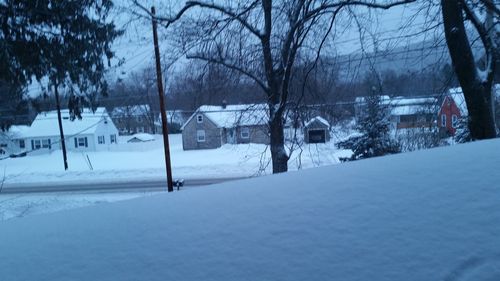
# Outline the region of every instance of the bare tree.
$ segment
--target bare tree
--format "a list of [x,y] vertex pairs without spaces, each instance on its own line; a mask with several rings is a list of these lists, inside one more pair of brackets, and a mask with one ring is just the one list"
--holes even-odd
[[[183,31],[184,44],[188,58],[198,59],[219,64],[241,73],[258,85],[266,95],[269,113],[270,147],[273,169],[273,173],[287,172],[289,156],[285,150],[284,135],[284,115],[289,96],[289,89],[298,54],[305,49],[320,52],[323,46],[324,40],[330,33],[338,14],[346,8],[355,6],[369,8],[388,9],[394,6],[412,2],[415,0],[378,1],[372,0],[348,1],[338,1],[288,0],[275,3],[271,0],[257,0],[253,1],[188,1],[176,14],[166,17],[156,17],[167,27],[178,21],[191,11],[198,11],[194,20],[181,22],[187,27]],[[149,14],[148,9],[135,0],[135,4]]]
[[[496,132],[494,116],[492,93],[492,86],[499,54],[498,46],[499,20],[500,14],[498,4],[491,0],[441,0],[442,12],[446,40],[455,71],[466,101],[469,117],[469,128],[472,139],[484,139],[496,137]],[[474,30],[479,36],[485,55],[485,64],[481,65],[472,50],[465,24],[466,20],[470,21]]]

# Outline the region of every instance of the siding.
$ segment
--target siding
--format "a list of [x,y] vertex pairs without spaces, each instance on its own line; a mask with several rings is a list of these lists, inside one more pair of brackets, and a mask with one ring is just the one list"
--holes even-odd
[[[202,123],[198,123],[196,116],[186,123],[182,132],[183,148],[184,150],[203,149],[212,149],[216,148],[221,147],[222,143],[221,129],[219,128],[203,114],[200,114],[204,116]],[[205,142],[197,142],[197,130],[205,130]]]

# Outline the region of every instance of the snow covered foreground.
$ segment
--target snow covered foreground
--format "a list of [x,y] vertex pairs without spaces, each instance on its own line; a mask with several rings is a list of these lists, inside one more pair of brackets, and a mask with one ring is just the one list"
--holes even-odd
[[500,279],[500,139],[355,162],[345,164],[215,185],[207,187],[55,213],[0,222],[0,275],[2,280],[343,280],[404,280],[489,281]]

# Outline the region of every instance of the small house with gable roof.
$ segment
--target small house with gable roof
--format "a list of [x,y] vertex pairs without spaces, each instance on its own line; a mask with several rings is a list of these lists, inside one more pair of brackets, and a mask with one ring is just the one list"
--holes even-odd
[[269,135],[268,124],[269,119],[268,114],[268,106],[265,104],[243,104],[239,105],[224,105],[220,106],[204,105],[199,107],[184,124],[181,128],[182,132],[183,150],[204,149],[211,149],[220,147],[224,144],[231,144],[254,143],[269,144],[270,139]]
[[330,139],[330,125],[327,120],[319,116],[317,116],[305,123],[304,130],[304,139],[305,143],[327,143]]

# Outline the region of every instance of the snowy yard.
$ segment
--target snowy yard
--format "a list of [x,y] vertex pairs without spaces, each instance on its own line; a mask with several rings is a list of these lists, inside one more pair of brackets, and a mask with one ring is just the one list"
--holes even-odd
[[363,280],[384,281],[395,280],[418,281],[423,280],[472,281],[500,280],[500,173],[500,139],[358,161],[344,164],[238,181],[167,194],[163,193],[136,199],[0,222],[0,272],[3,280],[150,280],[334,280],[353,281]]
[[[156,135],[156,141],[141,143],[125,143],[129,137],[120,137],[120,143],[109,151],[104,151],[83,153],[69,152],[68,156],[69,170],[64,172],[61,151],[56,151],[50,154],[40,155],[31,155],[21,158],[7,159],[0,162],[0,178],[5,171],[5,184],[36,183],[50,184],[50,183],[90,181],[100,182],[113,181],[142,180],[156,180],[165,178],[165,167],[162,136]],[[266,166],[270,158],[269,149],[264,145],[255,144],[225,145],[219,149],[183,151],[181,134],[170,135],[171,157],[174,177],[194,179],[199,178],[217,178],[242,177],[269,174],[271,170],[270,165]],[[302,153],[295,151],[289,164],[291,170],[315,167],[334,164],[338,163],[338,158],[349,154],[349,152],[336,149],[334,141],[326,144],[304,145]],[[87,156],[90,161],[90,166],[87,160]]]

